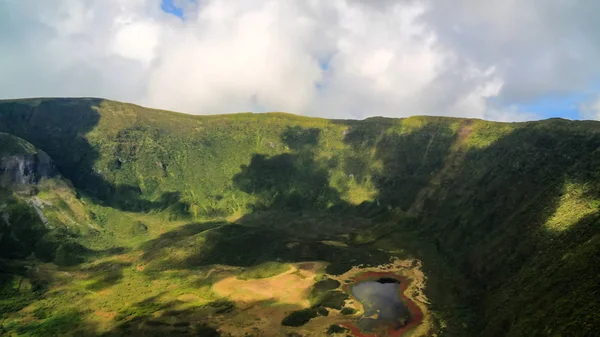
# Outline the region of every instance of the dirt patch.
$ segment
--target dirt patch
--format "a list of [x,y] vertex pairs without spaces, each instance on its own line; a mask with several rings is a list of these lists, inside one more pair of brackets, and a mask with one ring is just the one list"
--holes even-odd
[[102,296],[108,296],[113,294],[113,291],[109,289],[105,289],[103,290],[102,290],[96,293],[97,295]]
[[100,318],[104,321],[111,321],[117,314],[117,312],[98,311],[96,311],[95,310],[94,315]]
[[473,131],[473,120],[464,120],[461,124],[458,131],[458,141],[459,145],[466,143],[469,139]]
[[280,303],[291,304],[301,307],[308,307],[310,304],[306,296],[314,281],[315,276],[320,264],[321,263],[303,263],[300,265],[292,265],[292,268],[281,274],[271,277],[262,279],[240,280],[233,276],[221,280],[215,283],[212,288],[215,293],[221,296],[240,303],[243,307],[243,303],[250,303],[260,301],[276,301]]

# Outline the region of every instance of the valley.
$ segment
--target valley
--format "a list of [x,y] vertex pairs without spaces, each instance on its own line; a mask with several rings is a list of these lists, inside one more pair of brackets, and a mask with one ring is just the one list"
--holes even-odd
[[[596,269],[600,262],[600,122],[555,120],[520,123],[499,123],[480,120],[420,116],[403,119],[330,120],[279,113],[193,116],[100,99],[64,99],[0,100],[0,334],[10,336],[153,336],[176,335],[215,336],[592,336],[600,324],[599,277]],[[376,319],[387,307],[370,308],[370,296],[357,298],[354,288],[369,281],[377,290],[381,281],[399,313],[397,320]],[[370,329],[369,318],[384,324]],[[387,295],[376,295],[380,304]]]

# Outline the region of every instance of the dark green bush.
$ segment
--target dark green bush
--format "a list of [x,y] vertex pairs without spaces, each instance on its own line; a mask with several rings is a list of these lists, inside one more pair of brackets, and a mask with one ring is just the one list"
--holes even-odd
[[318,313],[317,309],[313,308],[304,309],[292,312],[282,320],[281,324],[285,326],[295,326],[293,327],[301,326],[309,322],[313,318],[317,317]]

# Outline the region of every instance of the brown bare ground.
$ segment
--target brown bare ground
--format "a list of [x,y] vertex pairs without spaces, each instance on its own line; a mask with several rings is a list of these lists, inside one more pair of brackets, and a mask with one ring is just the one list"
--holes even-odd
[[109,321],[113,319],[117,314],[116,312],[99,311],[95,311],[94,314],[95,315],[105,321]]
[[283,304],[292,304],[302,307],[308,307],[310,304],[306,296],[307,292],[314,282],[316,272],[322,264],[318,262],[312,262],[292,265],[292,268],[281,274],[271,277],[263,279],[240,280],[233,276],[221,280],[214,284],[212,288],[218,295],[240,303],[248,303],[273,300]]
[[470,137],[472,133],[473,129],[473,120],[464,120],[461,124],[459,129],[458,132],[458,141],[459,145],[462,145],[466,143]]
[[107,296],[113,293],[113,291],[109,289],[106,289],[102,290],[96,293],[99,295],[102,296]]

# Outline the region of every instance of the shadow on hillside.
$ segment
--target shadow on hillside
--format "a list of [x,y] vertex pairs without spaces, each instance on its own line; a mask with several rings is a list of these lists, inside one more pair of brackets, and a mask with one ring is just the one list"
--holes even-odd
[[[216,326],[208,326],[205,322],[209,316],[217,315],[225,317],[237,308],[232,302],[224,301],[211,302],[203,306],[196,306],[186,309],[175,309],[183,303],[178,301],[161,302],[157,296],[153,296],[142,301],[122,308],[113,319],[118,323],[115,328],[105,332],[99,332],[99,323],[83,320],[87,313],[83,311],[74,309],[57,312],[53,311],[46,313],[43,319],[18,327],[17,330],[20,334],[42,336],[81,336],[85,337],[100,336],[106,337],[129,336],[185,336],[216,337],[221,336]],[[98,312],[99,318],[111,313]],[[0,333],[3,328],[0,324]]]
[[[586,289],[600,281],[592,269],[600,244],[590,241],[597,237],[597,211],[572,225],[562,233],[554,233],[544,226],[557,213],[567,185],[584,186],[587,190],[584,199],[600,195],[599,177],[600,157],[595,154],[600,147],[600,135],[593,130],[574,128],[565,121],[553,120],[515,125],[512,130],[503,135],[486,134],[499,139],[488,145],[478,148],[460,147],[471,137],[483,137],[472,133],[473,121],[457,122],[457,130],[449,128],[449,120],[437,119],[411,131],[400,134],[383,125],[351,127],[344,140],[358,153],[366,155],[353,157],[345,167],[347,174],[357,180],[371,174],[378,192],[376,199],[381,204],[408,211],[421,196],[417,232],[420,239],[434,243],[436,254],[467,277],[468,283],[458,294],[477,312],[487,312],[488,318],[470,328],[490,334],[506,334],[513,328],[522,329],[526,321],[519,317],[540,314],[531,311],[536,300],[551,299],[550,303],[561,303],[565,296],[559,287],[551,291],[548,285],[567,281],[549,272],[559,259],[567,259],[568,253],[587,243],[591,256],[581,257],[587,262],[571,267],[563,266],[560,275],[568,279],[576,275],[586,280]],[[317,162],[311,151],[282,155],[290,157],[286,165],[276,166],[280,156],[255,159],[233,180],[245,191],[265,200],[270,196],[284,196],[303,191],[308,198],[296,198],[296,210],[317,205],[323,209],[339,200],[339,194],[319,199],[315,195],[327,196],[328,173],[326,164]],[[209,251],[189,260],[190,264],[220,263],[238,265],[240,256],[247,257],[246,263],[257,263],[276,256],[285,261],[295,261],[303,259],[320,259],[338,264],[349,261],[350,256],[340,251],[320,253],[319,247],[307,247],[305,255],[287,250],[277,241],[278,233],[251,234],[238,241],[232,234],[212,237],[214,252],[229,251],[232,257],[217,256]],[[497,307],[490,311],[489,306],[500,306],[502,296],[512,297],[509,292],[527,284],[513,281],[521,277],[531,277],[530,284],[537,284],[547,292],[533,291],[529,301],[513,301],[512,313]],[[579,294],[571,299],[587,313],[596,312],[597,302],[585,300],[585,295],[575,285],[585,281],[573,280],[561,289]],[[271,244],[269,251],[248,247],[233,252],[229,247],[242,246],[245,239],[260,246]],[[559,308],[558,304],[547,305],[574,321],[579,321],[575,315]],[[264,208],[276,211],[286,202],[263,202]],[[379,161],[382,167],[375,170],[367,170],[372,165],[364,160]],[[307,156],[309,166],[293,156]],[[335,262],[327,259],[330,254],[343,257]],[[374,145],[376,154],[370,158],[366,154]],[[540,281],[535,278],[536,272],[547,276]],[[535,266],[545,266],[543,270],[528,271]],[[284,174],[276,173],[277,167],[285,167]],[[513,288],[504,289],[512,282],[517,282]],[[310,149],[315,142],[309,142],[305,149]],[[243,232],[243,228],[236,228],[235,233]],[[326,204],[314,200],[327,200]],[[546,313],[547,320],[554,317]],[[311,186],[308,182],[320,182]],[[570,320],[562,319],[564,325]]]
[[[217,226],[211,224],[211,230],[198,231],[195,233],[202,237],[205,244],[201,245],[196,244],[198,237],[193,234],[187,235],[181,235],[181,231],[176,230],[174,234],[165,233],[143,247],[145,253],[143,257],[148,263],[152,263],[157,257],[164,257],[160,261],[159,270],[198,268],[203,266],[222,265],[245,267],[256,265],[269,261],[286,262],[327,261],[331,263],[327,270],[331,274],[340,274],[350,269],[352,265],[362,264],[369,265],[375,265],[387,262],[390,255],[377,249],[371,249],[363,247],[341,247],[310,240],[305,241],[297,236],[291,236],[289,231],[284,230],[269,226],[264,227],[252,222],[251,224],[232,224]],[[176,257],[169,257],[168,252],[179,249],[186,250],[186,258]]]
[[158,238],[150,240],[142,244],[140,248],[144,251],[143,259],[150,261],[165,255],[165,250],[181,245],[194,246],[197,242],[189,242],[185,239],[191,238],[197,235],[212,229],[227,224],[224,222],[208,222],[204,223],[192,223],[181,226],[173,230],[160,235]]
[[374,182],[378,193],[377,198],[381,203],[394,206],[406,211],[411,207],[420,191],[428,186],[435,174],[442,169],[456,139],[456,135],[447,125],[432,123],[426,125],[415,131],[405,134],[385,133],[376,146],[375,160],[381,161],[382,169],[373,174]]
[[248,165],[242,165],[240,173],[233,177],[233,182],[236,187],[245,192],[255,196],[258,200],[252,207],[255,211],[272,209],[297,211],[304,209],[313,209],[324,210],[334,204],[339,204],[341,200],[339,192],[329,185],[329,171],[327,166],[317,161],[314,154],[315,148],[318,144],[320,129],[303,129],[297,126],[287,128],[281,136],[281,141],[293,151],[270,157],[259,154],[255,154]]
[[7,194],[0,190],[0,227],[0,257],[7,258],[23,258],[31,254],[35,249],[36,245],[44,236],[48,231],[35,212],[28,204],[15,197],[13,193]]
[[[423,231],[428,237],[437,238],[440,250],[445,253],[454,250],[452,254],[460,260],[471,260],[470,255],[476,256],[480,266],[471,271],[471,277],[480,279],[486,283],[502,283],[501,275],[489,275],[486,269],[511,273],[515,271],[512,263],[500,262],[494,255],[508,247],[515,249],[511,254],[519,252],[513,262],[520,265],[524,257],[537,249],[532,243],[521,240],[529,233],[536,232],[556,210],[566,182],[586,185],[595,180],[584,174],[590,170],[579,170],[578,166],[589,161],[600,144],[600,137],[591,138],[584,134],[577,135],[562,129],[544,130],[532,125],[517,129],[484,149],[467,151],[461,166],[442,179],[441,186],[429,198],[428,207],[423,208]],[[507,241],[497,241],[502,237]],[[490,256],[482,251],[489,251]]]
[[374,160],[372,151],[385,135],[387,130],[395,125],[393,120],[384,118],[369,118],[363,121],[354,121],[342,123],[349,127],[345,133],[343,141],[352,148],[353,152],[344,158],[343,163],[344,172],[358,183],[363,183],[366,179],[372,175],[371,168],[372,161]]
[[[345,216],[364,216],[374,212],[363,205],[351,206],[341,200],[340,193],[329,185],[329,163],[316,161],[314,151],[319,142],[319,130],[290,127],[283,132],[282,140],[293,152],[269,157],[257,154],[233,179],[235,185],[242,190],[257,197],[257,202],[253,205],[254,213],[266,211],[267,217],[279,218],[282,225],[297,221],[303,211],[342,209],[339,219]],[[320,260],[331,262],[328,273],[341,274],[357,264],[376,265],[389,261],[390,254],[366,246],[356,247],[351,246],[341,247],[308,240],[302,240],[302,233],[289,232],[289,226],[260,226],[261,221],[267,223],[272,221],[249,213],[235,224],[220,227],[202,234],[205,244],[204,248],[191,252],[184,260],[176,259],[162,263],[166,269],[189,268],[218,264],[245,267],[268,261],[295,262]],[[371,139],[381,139],[374,160],[380,160],[385,164],[382,172],[378,172],[382,199],[391,204],[391,193],[402,183],[416,176],[420,177],[419,185],[414,185],[409,196],[414,198],[417,192],[429,182],[425,180],[444,164],[442,160],[428,159],[427,153],[409,149],[425,142],[432,156],[444,156],[450,145],[443,146],[453,134],[437,124],[434,128],[425,129],[422,135],[417,131],[408,135],[384,135],[386,128],[377,127],[352,129],[345,138],[355,149],[376,145]],[[152,241],[145,248],[145,257],[149,262],[155,256],[164,255],[158,247],[183,248],[194,244],[184,239],[194,234],[186,228],[167,233]],[[416,162],[415,167],[383,181],[384,174],[407,162]],[[346,232],[359,229],[348,225]],[[305,229],[312,232],[311,224],[307,223]],[[321,227],[328,227],[330,223],[320,223]],[[288,213],[287,217],[274,215]],[[302,228],[302,222],[296,228]]]
[[[176,309],[184,303],[180,301],[161,302],[157,295],[124,308],[118,314],[114,319],[119,323],[117,327],[110,331],[99,335],[104,337],[121,336],[185,336],[216,337],[221,336],[218,326],[207,324],[208,318],[216,316],[221,318],[224,322],[228,322],[233,315],[238,314],[240,310],[245,310],[257,306],[269,306],[273,301],[258,301],[245,304],[243,309],[236,307],[236,303],[226,300],[217,300],[201,306],[192,306],[185,309]],[[267,319],[270,317],[256,317],[256,319]]]
[[[461,297],[470,299],[470,306],[486,316],[473,330],[484,335],[503,335],[527,325],[531,325],[529,332],[534,334],[544,328],[539,323],[561,317],[561,323],[552,324],[562,330],[569,320],[577,321],[577,316],[562,309],[560,317],[547,314],[534,325],[523,317],[541,316],[533,308],[545,307],[549,310],[559,309],[568,289],[581,295],[568,299],[578,304],[561,305],[566,308],[585,307],[588,313],[599,304],[589,301],[577,291],[575,284],[582,285],[582,280],[555,287],[561,278],[587,278],[595,282],[600,281],[589,263],[579,270],[562,269],[562,273],[553,273],[557,262],[581,243],[594,237],[593,223],[597,220],[597,214],[575,223],[563,233],[554,233],[544,226],[557,212],[563,196],[569,196],[565,189],[566,185],[586,186],[589,195],[599,195],[598,172],[600,161],[596,153],[600,145],[600,135],[589,130],[570,129],[565,121],[542,121],[544,122],[522,124],[485,148],[462,150],[463,159],[454,168],[447,163],[437,182],[429,187],[419,215],[419,235],[423,240],[434,242],[440,256],[468,277],[469,282]],[[392,198],[385,198],[393,189],[387,190],[379,187],[383,200],[391,200],[404,209],[408,203]],[[527,294],[517,295],[512,292],[537,284],[536,290],[530,289]],[[395,161],[391,159],[385,169],[396,171]],[[384,186],[392,186],[396,180],[388,175]],[[512,301],[512,305],[504,304],[505,298],[519,298]],[[598,254],[599,245],[595,244],[593,251]],[[520,281],[525,277],[529,279],[529,283]],[[436,271],[428,269],[431,276]]]
[[108,261],[88,266],[90,267],[81,268],[81,271],[92,274],[93,283],[86,286],[86,289],[97,292],[114,285],[120,282],[123,277],[123,269],[131,266],[132,264],[128,262],[122,262]]
[[2,333],[2,322],[9,313],[18,311],[26,307],[32,303],[40,299],[48,290],[48,281],[37,279],[28,280],[29,270],[22,264],[11,263],[12,261],[0,260],[0,333]]
[[[234,185],[257,198],[253,208],[254,212],[245,216],[234,224],[223,226],[208,223],[206,227],[196,224],[166,233],[142,247],[145,252],[144,257],[148,262],[158,256],[167,256],[165,249],[188,249],[187,258],[168,259],[161,264],[167,269],[188,268],[218,264],[245,267],[268,261],[297,262],[316,260],[331,262],[327,272],[341,274],[357,264],[376,265],[389,261],[389,254],[367,246],[333,246],[305,238],[301,230],[314,231],[316,227],[335,227],[329,223],[302,223],[302,212],[331,211],[337,214],[338,220],[326,219],[335,222],[348,217],[378,214],[368,204],[352,206],[343,201],[339,192],[329,185],[329,164],[315,159],[315,147],[319,142],[319,130],[291,127],[282,132],[282,141],[288,145],[292,152],[270,157],[257,154],[233,179]],[[408,195],[402,202],[408,205],[415,198],[418,191],[426,186],[429,178],[443,165],[443,160],[427,158],[444,157],[450,146],[452,134],[441,124],[406,135],[384,134],[386,129],[380,127],[351,129],[345,139],[356,149],[378,145],[374,160],[380,160],[385,164],[382,171],[366,173],[376,174],[382,200],[389,204],[399,200],[390,198],[401,184],[411,179],[418,179],[418,183],[402,191]],[[414,161],[414,166],[394,175],[390,174],[395,168]],[[200,247],[189,237],[200,233],[205,244]],[[429,153],[411,148],[420,146],[427,143]],[[346,233],[361,229],[350,224],[345,228]],[[282,225],[260,225],[273,222],[272,218],[277,219]],[[264,212],[266,217],[255,216],[260,212]],[[377,143],[371,142],[373,138],[380,139]],[[295,230],[291,230],[290,223],[294,223]],[[385,177],[386,172],[392,176]]]
[[[83,311],[74,309],[60,312],[49,312],[45,318],[17,328],[18,333],[27,335],[59,336],[77,336],[90,337],[94,336],[111,337],[137,336],[141,337],[150,336],[185,336],[214,337],[225,336],[219,331],[221,327],[214,323],[216,316],[224,322],[230,322],[231,318],[243,311],[248,315],[247,310],[249,308],[272,305],[272,301],[260,301],[245,303],[243,308],[238,308],[235,303],[227,300],[217,300],[201,305],[182,307],[185,303],[178,300],[162,301],[159,294],[133,304],[124,306],[116,313],[97,312],[98,318],[109,317],[116,322],[116,326],[108,331],[100,332],[99,323],[83,320],[87,313]],[[301,307],[288,305],[286,309],[291,311],[301,309]],[[255,316],[256,320],[268,319],[271,317]],[[0,333],[3,328],[0,324]],[[235,326],[235,322],[230,325]]]
[[[187,205],[181,202],[179,192],[166,192],[154,201],[142,199],[142,190],[137,186],[113,184],[105,179],[102,173],[94,169],[94,164],[99,158],[99,151],[87,141],[86,136],[99,123],[100,115],[97,110],[104,100],[92,98],[53,98],[51,99],[27,100],[3,102],[0,106],[0,132],[6,132],[25,139],[48,154],[53,160],[61,174],[73,182],[76,188],[87,193],[104,204],[126,211],[146,212],[175,205],[183,212],[187,212]],[[110,168],[117,170],[125,163],[135,159],[136,152],[141,143],[139,136],[142,126],[134,127],[119,132],[114,149],[114,160]]]

